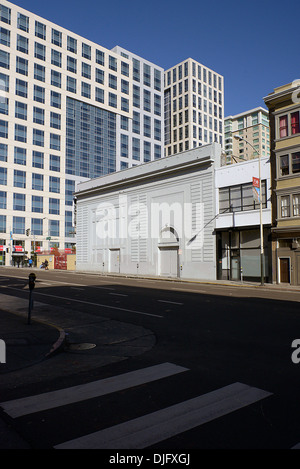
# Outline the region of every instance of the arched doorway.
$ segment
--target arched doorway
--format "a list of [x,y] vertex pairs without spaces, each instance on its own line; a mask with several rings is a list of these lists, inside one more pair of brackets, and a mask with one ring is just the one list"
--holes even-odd
[[177,233],[174,228],[170,227],[166,227],[161,230],[158,246],[159,250],[159,275],[167,277],[179,277],[179,259],[178,255],[179,247],[179,238]]

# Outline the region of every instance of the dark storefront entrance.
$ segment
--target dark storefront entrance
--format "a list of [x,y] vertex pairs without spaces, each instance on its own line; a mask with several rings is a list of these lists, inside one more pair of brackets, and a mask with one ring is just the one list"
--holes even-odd
[[[243,280],[250,281],[261,281],[260,262],[260,233],[259,229],[247,230],[235,230],[221,231],[217,232],[217,278],[220,280],[228,280],[239,281]],[[270,246],[268,242],[269,233],[269,229],[264,229],[264,272],[265,282],[268,282],[271,277],[269,270]]]

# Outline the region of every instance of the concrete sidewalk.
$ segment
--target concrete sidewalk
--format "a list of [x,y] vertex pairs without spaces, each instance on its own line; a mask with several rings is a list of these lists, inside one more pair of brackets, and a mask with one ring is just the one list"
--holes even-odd
[[28,300],[0,293],[0,338],[6,343],[6,363],[0,363],[0,375],[14,372],[39,363],[62,351],[85,352],[92,352],[85,359],[93,366],[101,366],[141,354],[155,346],[155,336],[151,331],[139,326],[109,319],[101,316],[49,305],[35,301],[30,317],[30,325],[28,321]]

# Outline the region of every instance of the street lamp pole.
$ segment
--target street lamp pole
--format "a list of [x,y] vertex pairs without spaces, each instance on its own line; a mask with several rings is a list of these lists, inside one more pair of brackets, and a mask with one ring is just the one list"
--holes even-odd
[[260,208],[260,259],[261,281],[261,285],[264,285],[264,253],[263,232],[262,211],[262,195],[261,174],[261,154],[254,148],[252,144],[242,137],[238,135],[234,135],[234,139],[235,138],[240,141],[244,141],[258,154],[259,164],[259,186]]

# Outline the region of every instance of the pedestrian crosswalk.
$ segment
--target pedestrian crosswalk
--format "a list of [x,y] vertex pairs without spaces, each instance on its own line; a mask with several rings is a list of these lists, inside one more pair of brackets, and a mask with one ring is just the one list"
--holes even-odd
[[[236,382],[211,391],[160,409],[122,422],[107,428],[101,428],[96,431],[68,439],[67,430],[65,440],[57,442],[52,446],[56,449],[144,449],[224,416],[240,410],[255,403],[266,399],[272,395],[270,392],[241,383]],[[7,415],[14,419],[61,407],[78,403],[96,398],[100,399],[109,394],[116,393],[116,400],[120,391],[135,389],[141,385],[146,386],[159,381],[164,389],[169,378],[176,376],[181,379],[183,387],[185,374],[191,372],[188,369],[171,363],[162,363],[156,365],[140,369],[101,380],[55,391],[0,403],[1,407]]]

